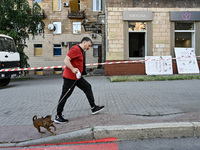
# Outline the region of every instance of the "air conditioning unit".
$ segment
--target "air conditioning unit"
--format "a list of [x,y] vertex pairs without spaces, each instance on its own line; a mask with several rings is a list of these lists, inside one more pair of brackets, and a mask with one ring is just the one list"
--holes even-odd
[[92,38],[96,38],[96,33],[92,33]]
[[53,24],[49,24],[48,27],[48,29],[52,31],[53,29],[54,31],[54,25]]
[[63,7],[69,7],[69,3],[68,2],[64,2],[63,5]]

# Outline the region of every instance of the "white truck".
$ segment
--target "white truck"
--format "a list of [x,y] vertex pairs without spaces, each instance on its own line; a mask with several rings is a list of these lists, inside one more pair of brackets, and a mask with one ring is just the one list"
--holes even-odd
[[14,77],[19,76],[20,72],[18,71],[2,71],[5,69],[12,69],[19,68],[20,66],[20,56],[18,52],[17,51],[14,41],[12,37],[1,34],[0,35],[0,86],[5,86],[9,84],[11,78]]

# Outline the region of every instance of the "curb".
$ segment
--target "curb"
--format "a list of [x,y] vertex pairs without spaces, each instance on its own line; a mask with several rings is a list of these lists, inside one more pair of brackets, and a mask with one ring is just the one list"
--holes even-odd
[[52,144],[68,142],[86,141],[91,140],[95,140],[105,138],[113,137],[117,138],[117,141],[132,140],[143,139],[164,138],[170,138],[191,137],[199,137],[200,135],[200,122],[181,122],[177,123],[159,123],[147,124],[129,125],[125,125],[103,126],[97,126],[93,128],[89,128],[69,133],[62,134],[39,139],[35,140],[17,143],[4,144],[0,144],[0,148],[11,147],[21,147],[34,145],[47,144]]
[[196,137],[200,136],[200,123],[198,122],[181,122],[179,123],[163,123],[145,124],[131,125],[125,126],[127,125],[119,126],[114,126],[110,127],[104,126],[95,127],[94,132],[94,136],[96,139],[110,137],[114,137],[118,139],[118,141],[130,140],[143,139],[163,138],[171,138],[190,137]]

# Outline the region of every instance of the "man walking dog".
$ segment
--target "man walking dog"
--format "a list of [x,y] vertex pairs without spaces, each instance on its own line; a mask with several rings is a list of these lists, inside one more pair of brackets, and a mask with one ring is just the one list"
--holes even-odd
[[92,114],[95,114],[99,112],[104,109],[104,106],[97,106],[95,103],[91,85],[80,75],[84,75],[86,71],[85,69],[84,54],[85,51],[89,50],[92,44],[92,40],[90,38],[86,37],[84,37],[81,41],[81,43],[74,46],[70,49],[67,55],[64,60],[64,62],[66,65],[66,66],[63,73],[63,77],[64,81],[62,91],[58,104],[57,110],[57,114],[54,121],[57,123],[63,123],[68,122],[68,120],[63,118],[62,114],[64,106],[67,100],[72,93],[75,87],[76,86],[82,90],[85,94],[91,107]]

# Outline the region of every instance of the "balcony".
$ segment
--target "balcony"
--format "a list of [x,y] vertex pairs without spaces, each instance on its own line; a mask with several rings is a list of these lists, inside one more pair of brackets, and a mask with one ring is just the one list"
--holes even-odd
[[71,19],[84,19],[85,17],[85,12],[83,11],[70,11],[72,12],[68,11],[68,18]]

